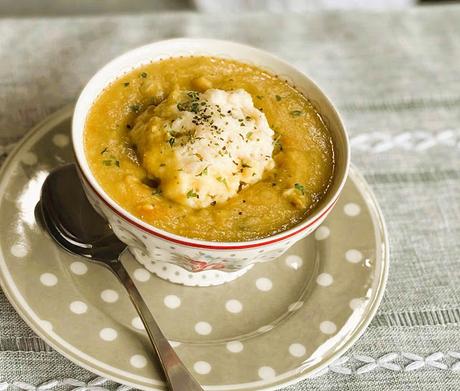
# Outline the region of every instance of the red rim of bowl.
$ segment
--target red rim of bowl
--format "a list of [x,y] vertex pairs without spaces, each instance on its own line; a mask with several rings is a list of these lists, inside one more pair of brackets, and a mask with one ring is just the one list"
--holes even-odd
[[273,239],[270,240],[270,236],[266,238],[267,240],[263,242],[244,245],[224,246],[220,246],[218,245],[214,246],[197,243],[193,243],[178,239],[173,238],[147,228],[139,224],[127,216],[121,213],[108,202],[104,198],[93,186],[84,175],[81,167],[77,164],[78,169],[81,175],[80,176],[98,197],[107,206],[120,217],[132,225],[148,233],[163,239],[182,245],[207,249],[226,250],[248,249],[276,243],[287,239],[304,231],[326,216],[335,204],[338,198],[337,196],[324,211],[308,224],[284,236]]
[[[155,227],[141,220],[124,209],[111,198],[103,189],[99,191],[97,182],[94,176],[88,178],[78,159],[79,154],[76,154],[77,167],[84,181],[93,192],[118,216],[139,229],[149,234],[170,242],[191,247],[213,250],[236,250],[256,248],[280,242],[300,234],[326,217],[335,204],[343,188],[348,174],[350,157],[350,148],[344,125],[338,112],[334,105],[314,81],[285,61],[278,57],[262,50],[235,42],[204,39],[177,38],[153,43],[133,49],[112,60],[103,67],[92,77],[83,90],[77,102],[76,108],[81,98],[91,83],[95,79],[104,71],[110,68],[116,62],[127,57],[137,51],[148,49],[153,45],[159,44],[172,43],[179,41],[197,41],[222,44],[230,44],[234,46],[255,51],[280,63],[305,77],[323,96],[340,123],[345,143],[345,167],[337,188],[323,207],[305,218],[301,223],[285,231],[260,239],[244,242],[215,242],[189,238],[168,232]],[[75,118],[72,122],[72,128],[74,125]],[[76,142],[73,138],[74,148]],[[75,134],[72,129],[72,137]],[[95,180],[96,185],[91,182]]]

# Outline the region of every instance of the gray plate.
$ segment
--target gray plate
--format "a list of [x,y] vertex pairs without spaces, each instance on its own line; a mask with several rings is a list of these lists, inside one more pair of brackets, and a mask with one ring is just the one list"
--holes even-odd
[[[268,390],[292,383],[316,373],[346,351],[363,332],[375,313],[383,293],[389,266],[387,237],[382,217],[376,201],[362,177],[352,168],[341,198],[323,225],[312,235],[302,240],[278,260],[258,265],[235,281],[218,287],[196,288],[172,284],[158,278],[148,272],[129,255],[123,260],[160,324],[180,356],[207,390]],[[73,108],[69,107],[55,114],[31,131],[3,165],[0,175],[0,213],[5,233],[0,238],[0,283],[7,296],[18,312],[34,331],[58,351],[76,363],[98,374],[141,389],[164,390],[157,359],[124,290],[107,270],[65,253],[36,225],[34,207],[39,198],[41,185],[51,169],[73,160],[68,128]]]

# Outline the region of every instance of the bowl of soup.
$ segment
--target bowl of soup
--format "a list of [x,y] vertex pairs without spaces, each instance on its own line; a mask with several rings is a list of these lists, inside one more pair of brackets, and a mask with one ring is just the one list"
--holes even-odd
[[230,281],[245,273],[256,263],[275,260],[296,242],[315,230],[331,211],[345,183],[349,164],[349,145],[345,128],[334,106],[313,81],[286,62],[264,51],[234,42],[185,38],[157,42],[132,50],[110,62],[96,73],[84,88],[76,104],[72,125],[72,140],[82,184],[92,205],[109,223],[117,236],[127,244],[132,254],[146,269],[169,281],[194,286],[216,285]]

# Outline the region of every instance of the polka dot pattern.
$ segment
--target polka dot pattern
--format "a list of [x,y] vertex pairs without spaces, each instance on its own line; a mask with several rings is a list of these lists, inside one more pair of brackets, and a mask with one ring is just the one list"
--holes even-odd
[[55,274],[51,273],[43,273],[40,277],[40,281],[44,286],[51,287],[55,286],[58,283],[58,279]]
[[139,369],[144,368],[147,364],[147,360],[145,356],[138,354],[136,354],[131,357],[129,361],[132,367]]
[[17,243],[13,245],[10,250],[12,255],[18,258],[22,258],[26,256],[28,254],[28,250],[25,244],[21,243]]
[[360,206],[358,204],[350,202],[351,203],[347,203],[344,207],[344,212],[347,216],[354,217],[360,214],[361,210]]
[[239,313],[242,311],[243,307],[242,303],[238,300],[234,299],[230,299],[232,300],[228,300],[225,304],[225,307],[228,312],[235,314]]
[[322,225],[324,226],[320,226],[315,232],[314,235],[316,240],[321,241],[327,239],[330,235],[330,229],[326,226]]
[[53,144],[57,146],[58,147],[62,148],[66,147],[69,143],[69,138],[67,135],[63,134],[55,134],[52,139]]
[[320,323],[320,329],[322,333],[330,335],[330,334],[334,334],[336,331],[337,329],[336,324],[330,321],[324,321]]
[[306,353],[306,349],[304,345],[299,343],[294,343],[289,346],[289,352],[291,356],[296,357],[303,357]]
[[131,324],[135,329],[140,330],[145,330],[145,327],[141,319],[137,316],[138,317],[133,318],[131,322]]
[[76,275],[83,275],[87,273],[88,269],[87,265],[85,263],[78,261],[74,261],[70,266],[71,272]]
[[104,341],[113,341],[116,339],[118,335],[117,331],[112,328],[103,328],[99,333],[100,338]]
[[351,300],[350,299],[349,305],[352,310],[356,310],[364,307],[365,305],[365,300],[362,298],[355,298]]
[[208,362],[204,361],[199,361],[195,363],[194,363],[193,367],[195,372],[198,374],[203,375],[209,374],[211,371],[211,366]]
[[261,291],[266,292],[271,290],[273,285],[272,281],[269,278],[263,277],[256,279],[256,285],[257,289]]
[[303,264],[303,262],[302,258],[298,255],[288,255],[285,260],[287,266],[292,269],[295,270],[297,270],[301,268]]
[[258,374],[261,379],[266,380],[273,378],[276,376],[275,370],[272,368],[267,366],[263,366],[258,369]]
[[151,277],[150,273],[145,269],[143,268],[139,268],[134,271],[134,277],[137,281],[142,282],[147,282]]
[[105,289],[107,290],[103,290],[100,295],[102,300],[107,303],[113,303],[117,302],[119,298],[119,294],[115,290],[109,289]]
[[73,301],[70,305],[70,311],[76,314],[83,314],[87,312],[88,308],[87,304],[81,301]]
[[332,285],[333,281],[333,277],[328,273],[322,273],[318,275],[316,281],[318,285],[325,287]]
[[363,258],[363,257],[362,253],[358,250],[354,249],[351,249],[346,251],[345,256],[346,260],[351,263],[360,263]]
[[38,159],[36,154],[32,152],[28,151],[29,152],[26,152],[22,155],[21,160],[24,164],[31,166],[35,165],[37,163]]
[[163,300],[165,306],[170,309],[174,309],[178,308],[181,304],[181,300],[178,296],[174,295],[168,295],[164,298],[164,302]]
[[226,349],[230,352],[235,353],[239,353],[243,351],[244,347],[244,345],[239,341],[231,341],[226,344]]
[[197,334],[202,335],[209,335],[212,331],[212,326],[207,322],[202,321],[197,323],[196,323],[194,328]]

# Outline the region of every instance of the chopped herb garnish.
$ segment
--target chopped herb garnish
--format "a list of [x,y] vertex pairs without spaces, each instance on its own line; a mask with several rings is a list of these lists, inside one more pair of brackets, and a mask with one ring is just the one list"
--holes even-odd
[[126,87],[129,86],[130,83],[128,82],[126,82],[123,84],[125,88]]
[[175,138],[173,137],[172,137],[168,140],[168,144],[169,143],[171,147],[173,146],[175,142]]
[[259,99],[263,99],[263,96],[257,95],[256,97]]
[[216,180],[222,183],[226,186],[228,187],[226,179],[219,176],[220,177],[215,178],[218,179]]
[[196,114],[197,112],[198,114],[199,108],[199,104],[196,102],[192,103],[191,106],[190,111]]
[[189,198],[199,198],[198,194],[191,189],[191,190],[188,191],[186,195],[188,199]]
[[281,101],[282,97],[278,95],[275,95],[275,97],[277,101]]
[[210,205],[213,206],[215,206],[217,202],[216,201],[212,201]]
[[305,194],[304,187],[304,186],[298,183],[297,183],[294,185],[296,190],[298,191],[303,195]]
[[128,124],[126,126],[127,129],[131,130],[132,129],[132,125]]
[[157,188],[156,188],[152,191],[152,195],[160,195],[162,193],[161,189]]
[[243,163],[242,166],[244,168],[251,168],[251,166],[245,163]]
[[141,109],[142,108],[141,105],[137,104],[132,104],[134,105],[130,105],[129,107],[132,112],[138,113]]
[[160,166],[161,167],[163,167],[167,165],[165,163],[161,163]]
[[251,136],[252,136],[253,132],[248,132],[246,135],[246,139],[249,140],[250,140]]
[[140,76],[143,78],[146,78],[147,77],[147,73],[146,72],[142,72]]
[[117,167],[120,167],[120,163],[119,160],[115,160],[114,162]]
[[208,173],[208,167],[207,167],[204,169],[198,174],[195,176],[200,176],[207,175]]
[[294,117],[298,117],[298,116],[302,115],[302,111],[298,110],[293,110],[295,111],[291,111],[290,114],[290,115]]
[[112,164],[112,160],[104,160],[102,161],[103,165],[107,166],[111,166]]
[[105,153],[106,151],[107,153],[108,147],[105,147],[101,152],[101,155]]

